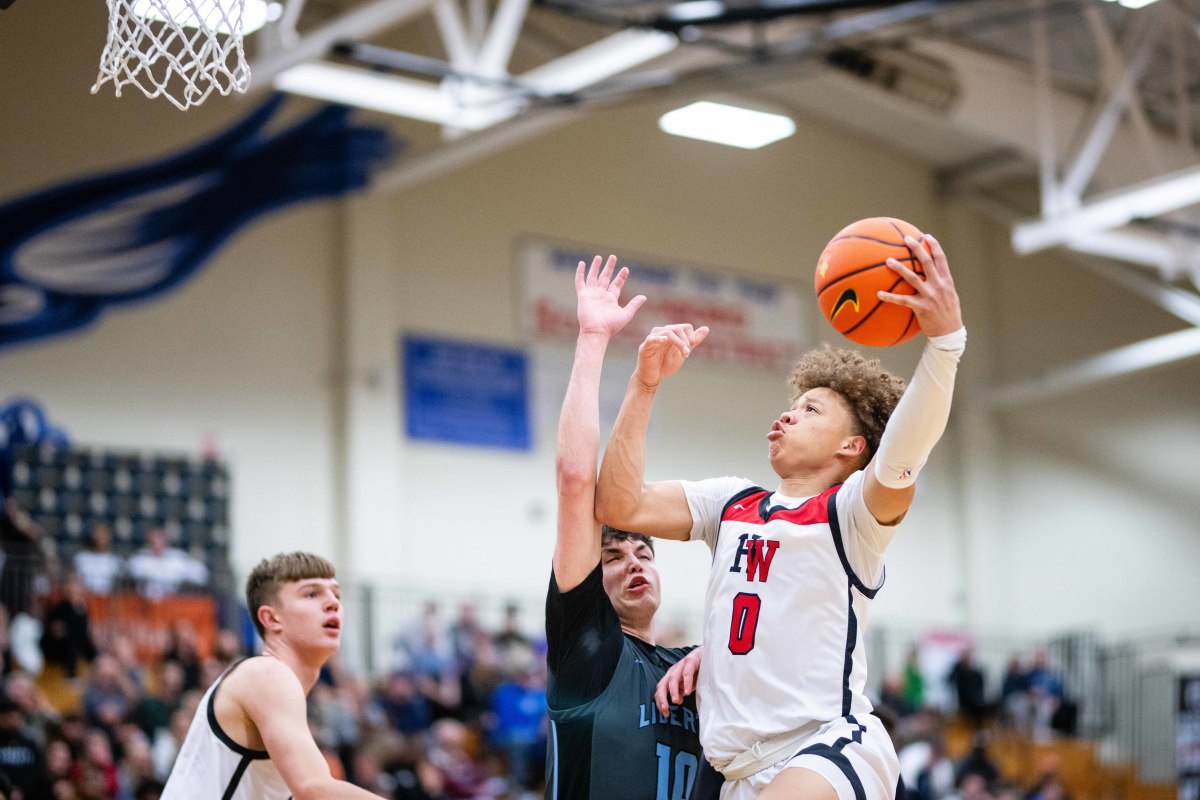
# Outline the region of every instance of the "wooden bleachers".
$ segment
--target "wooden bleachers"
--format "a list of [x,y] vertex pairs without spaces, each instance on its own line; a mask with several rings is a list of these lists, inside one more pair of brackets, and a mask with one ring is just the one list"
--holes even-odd
[[[1063,738],[1039,742],[1016,732],[991,728],[988,751],[1005,779],[1024,789],[1031,787],[1039,776],[1054,771],[1060,776],[1072,800],[1177,800],[1176,784],[1149,784],[1138,781],[1136,767],[1131,764],[1110,765],[1099,762],[1096,743],[1088,740]],[[969,752],[974,730],[964,719],[952,718],[947,721],[945,736],[947,755],[952,758],[962,757]]]

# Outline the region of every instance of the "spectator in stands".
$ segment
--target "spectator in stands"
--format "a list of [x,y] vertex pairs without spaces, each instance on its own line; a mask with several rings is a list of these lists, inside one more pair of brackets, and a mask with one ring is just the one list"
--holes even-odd
[[982,778],[985,790],[990,793],[994,788],[1000,776],[1000,771],[988,752],[989,737],[986,731],[978,731],[972,736],[971,749],[956,765],[955,774],[956,785],[961,786],[965,778],[972,775],[976,775]]
[[902,675],[896,674],[888,674],[881,680],[879,702],[877,709],[881,714],[896,720],[906,717],[912,714],[915,709],[910,706],[904,692],[904,679]]
[[163,652],[162,661],[177,663],[183,671],[185,692],[201,688],[202,665],[197,634],[193,625],[188,620],[178,619],[169,630],[167,642]]
[[49,784],[56,798],[64,791],[56,788],[60,782],[72,783],[72,775],[74,767],[74,757],[68,744],[63,739],[53,739],[47,745],[45,751],[45,764]]
[[135,726],[127,731],[123,731],[120,743],[121,756],[117,768],[120,798],[132,798],[136,789],[155,778],[155,771],[151,748],[148,740],[139,728]]
[[547,703],[545,681],[534,665],[530,664],[528,668],[513,676],[498,687],[493,697],[493,709],[495,725],[492,735],[492,742],[507,754],[513,792],[534,789],[539,785],[546,757],[546,709]]
[[1027,800],[1071,800],[1061,777],[1055,771],[1043,775],[1025,796]]
[[117,728],[132,708],[137,696],[135,689],[124,673],[119,663],[110,653],[100,653],[94,661],[87,688],[84,692],[83,699],[85,720],[90,725],[104,728],[110,735],[114,735]]
[[382,689],[378,702],[393,730],[406,735],[427,729],[432,721],[425,696],[419,692],[411,674],[403,672],[394,672],[387,679]]
[[112,532],[108,525],[99,522],[93,528],[88,548],[81,550],[74,555],[73,564],[75,572],[79,575],[88,591],[98,595],[107,595],[112,592],[123,570],[123,559],[112,551]]
[[1028,734],[1032,727],[1032,708],[1029,690],[1029,673],[1023,666],[1018,656],[1014,655],[1009,661],[1002,681],[1000,705],[1005,718],[1019,731]]
[[13,671],[15,664],[11,648],[11,641],[9,627],[9,617],[7,607],[0,603],[0,676],[7,675]]
[[59,715],[42,690],[27,673],[17,672],[6,677],[3,682],[3,692],[14,703],[22,709],[25,721],[23,731],[39,748],[44,750],[53,733],[57,730],[59,723]]
[[985,680],[983,672],[974,662],[973,648],[969,646],[964,649],[947,677],[955,690],[959,713],[975,727],[982,727],[989,714],[989,705],[985,698]]
[[148,533],[146,546],[130,558],[127,567],[129,575],[136,583],[141,593],[149,599],[160,599],[176,593],[185,585],[203,586],[207,583],[209,571],[206,565],[178,548],[169,547],[165,530],[161,528],[154,528]]
[[978,774],[967,774],[956,785],[956,792],[948,796],[946,800],[991,800],[991,796],[988,791],[984,779]]
[[470,800],[487,797],[504,789],[499,781],[490,780],[482,762],[471,755],[471,733],[462,723],[451,719],[442,719],[435,723],[431,731],[433,739],[428,758],[441,774],[445,796],[449,800]]
[[460,672],[469,673],[475,665],[478,646],[481,635],[485,633],[478,621],[474,604],[467,602],[460,604],[458,620],[450,627],[449,635],[454,658]]
[[48,795],[48,779],[41,751],[33,740],[24,732],[25,716],[21,707],[5,694],[0,693],[0,770],[8,779],[23,800],[38,800]]
[[45,560],[41,545],[43,530],[19,505],[14,499],[8,498],[0,509],[0,551],[3,557],[0,561],[0,604],[7,608],[11,619],[22,613],[31,614],[34,610],[35,578],[44,572]]
[[438,677],[454,667],[454,656],[448,631],[440,615],[439,604],[433,599],[424,604],[420,618],[397,635],[394,647],[393,671],[406,671],[418,676]]
[[1058,673],[1049,666],[1045,651],[1040,648],[1035,654],[1033,662],[1027,676],[1029,693],[1033,714],[1033,734],[1035,738],[1042,739],[1048,738],[1055,727],[1056,716],[1063,705],[1065,698],[1063,682]]
[[905,699],[909,706],[914,712],[923,708],[925,704],[924,691],[924,677],[920,667],[918,646],[914,644],[909,648],[906,658],[903,675],[904,686],[903,691]]
[[503,628],[494,638],[498,653],[500,668],[507,673],[512,673],[522,668],[529,660],[533,653],[532,643],[528,636],[521,630],[519,615],[519,607],[513,603],[506,606]]
[[156,691],[142,696],[139,700],[134,711],[134,717],[145,734],[153,741],[159,731],[169,727],[172,713],[181,706],[184,684],[183,668],[176,662],[162,662],[160,668]]
[[41,641],[41,649],[47,663],[61,667],[67,678],[74,678],[77,674],[80,663],[90,663],[97,653],[90,626],[90,620],[86,601],[84,584],[78,574],[69,574],[64,584],[62,597],[47,614]]
[[74,780],[82,795],[89,798],[95,796],[113,799],[120,789],[117,768],[114,760],[109,737],[99,730],[92,730],[86,735],[84,753],[75,763]]

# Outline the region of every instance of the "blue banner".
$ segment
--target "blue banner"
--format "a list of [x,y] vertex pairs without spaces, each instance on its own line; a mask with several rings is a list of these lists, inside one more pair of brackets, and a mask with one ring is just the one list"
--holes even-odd
[[405,335],[402,344],[402,368],[406,413],[406,431],[410,438],[516,450],[529,450],[531,446],[528,392],[528,360],[524,351],[477,343]]

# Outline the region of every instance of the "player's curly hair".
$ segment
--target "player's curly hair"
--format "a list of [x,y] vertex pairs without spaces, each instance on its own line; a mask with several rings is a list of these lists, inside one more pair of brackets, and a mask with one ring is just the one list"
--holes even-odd
[[856,351],[825,346],[805,353],[795,364],[789,382],[792,403],[809,389],[824,387],[835,391],[846,400],[856,427],[854,433],[866,439],[866,448],[861,464],[866,464],[877,450],[884,428],[906,387],[905,381],[883,369],[879,360],[867,358]]

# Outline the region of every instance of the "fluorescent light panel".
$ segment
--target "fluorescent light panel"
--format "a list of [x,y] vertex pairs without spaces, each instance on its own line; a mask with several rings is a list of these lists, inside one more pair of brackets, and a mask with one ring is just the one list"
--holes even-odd
[[707,101],[700,101],[664,114],[659,121],[659,128],[667,133],[747,149],[756,149],[793,135],[795,131],[795,124],[790,117]]
[[[1117,2],[1123,7],[1131,9],[1139,9],[1147,6],[1157,1],[1158,0],[1115,0]],[[1106,0],[1109,2],[1114,2],[1114,0]]]
[[[226,21],[227,9],[233,5],[232,0],[134,0],[133,15],[152,21],[173,23],[188,28],[199,28],[201,23],[227,36],[231,31]],[[246,0],[242,14],[243,36],[255,32],[268,22],[276,21],[282,16],[283,8],[282,3],[265,0]]]

